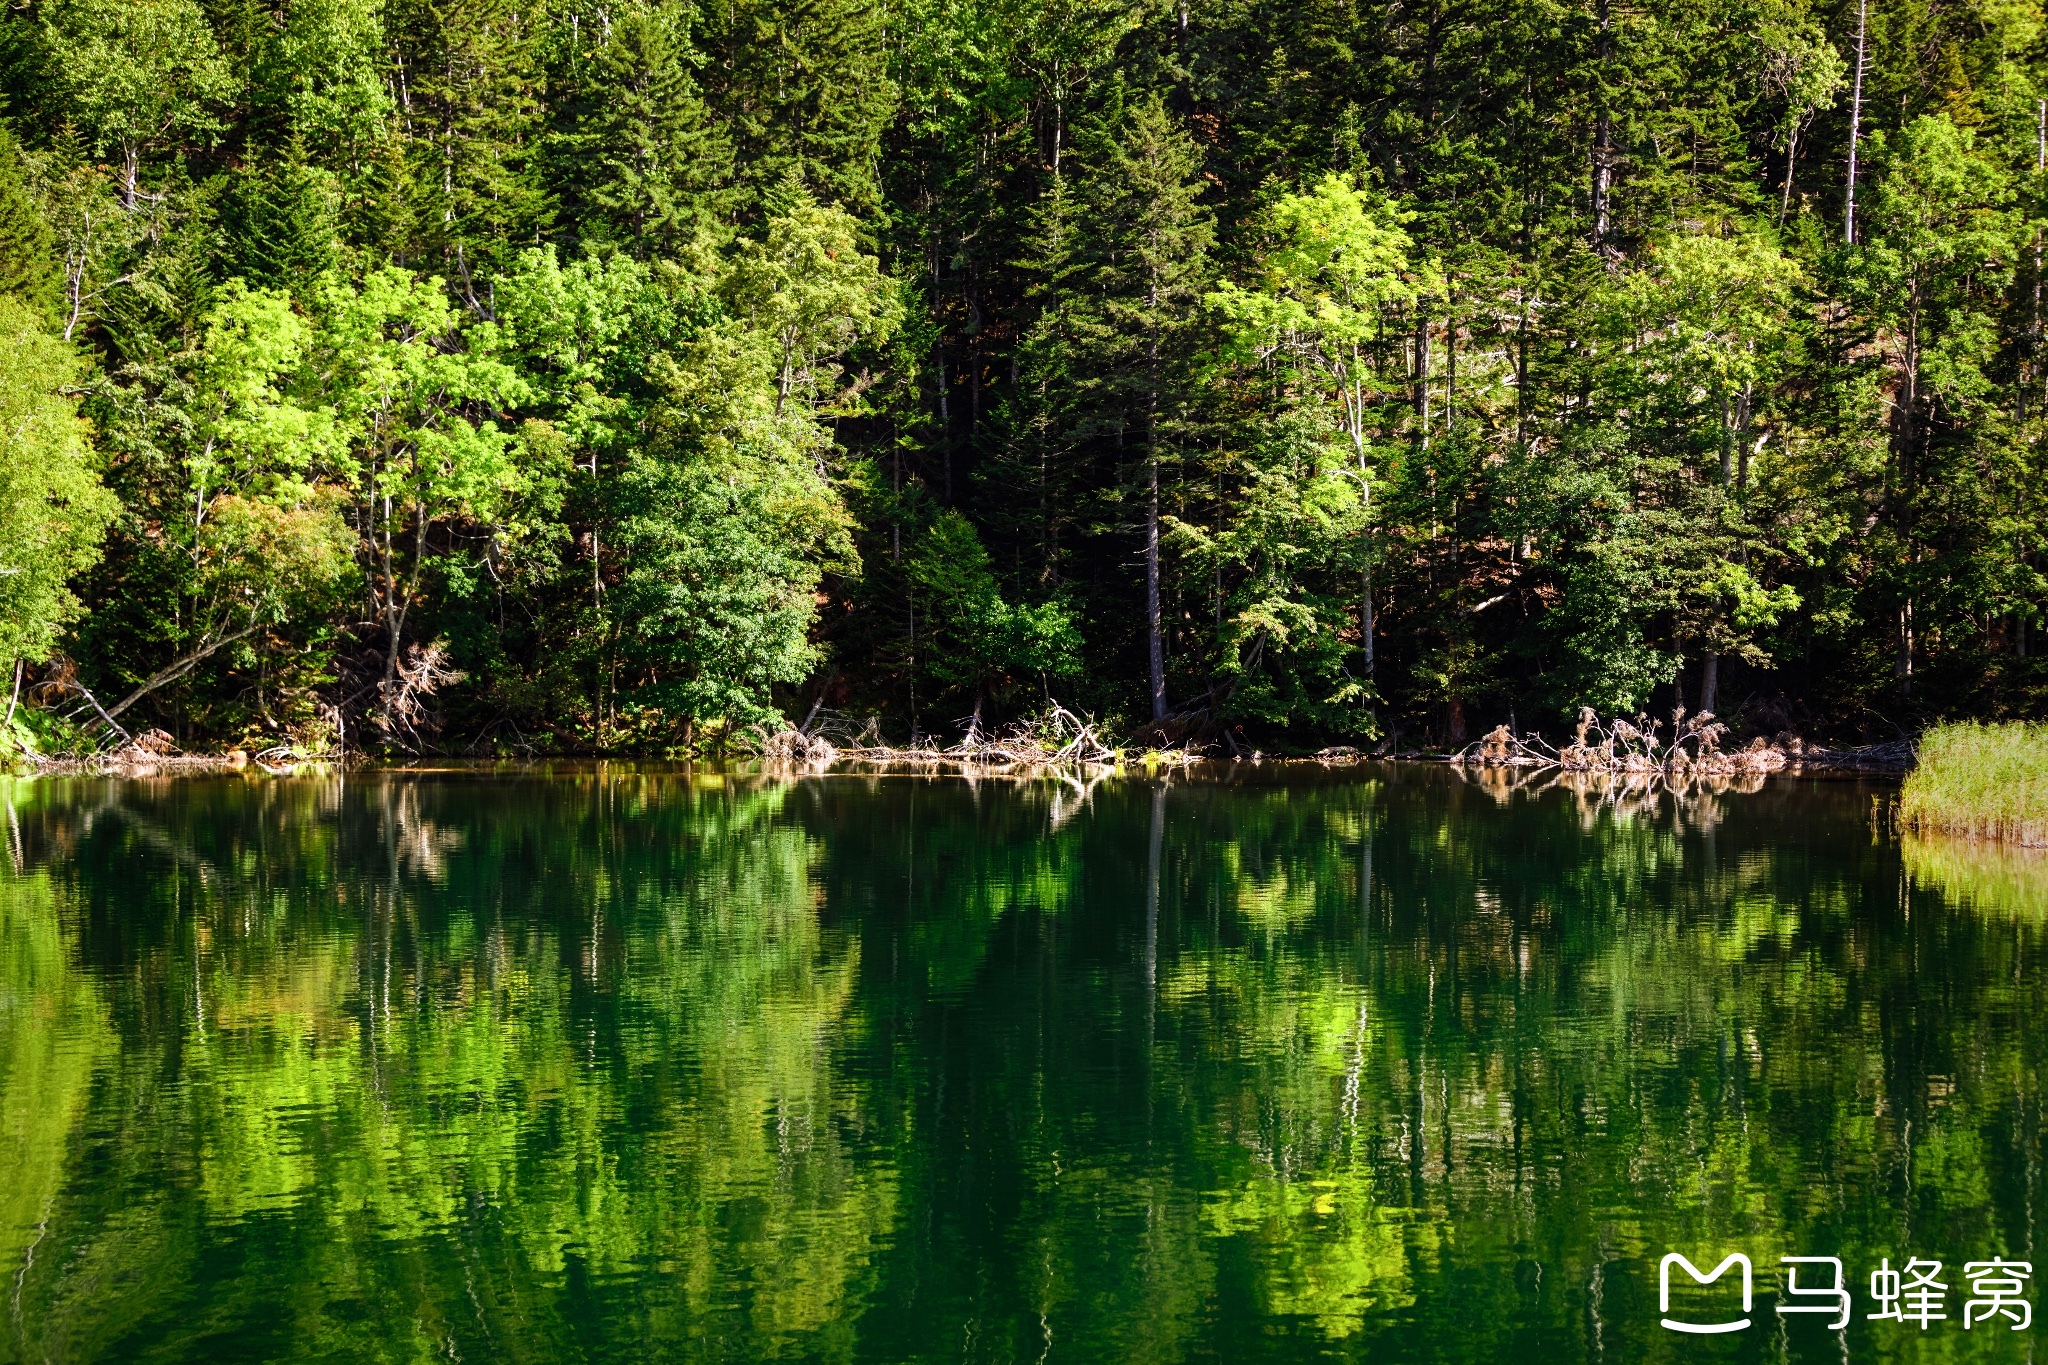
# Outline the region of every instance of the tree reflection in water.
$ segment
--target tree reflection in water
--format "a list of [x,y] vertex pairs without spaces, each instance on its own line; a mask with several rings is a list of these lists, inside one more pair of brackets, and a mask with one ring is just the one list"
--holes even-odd
[[[1602,776],[1370,767],[1073,784],[563,765],[514,771],[10,784],[0,889],[0,1266],[8,1267],[8,1355],[24,1358],[262,1357],[1179,1359],[1186,1356],[1673,1360],[1694,1348],[1656,1326],[1656,1259],[1745,1249],[1759,1267],[1759,1321],[1734,1358],[1841,1358],[1832,1332],[1773,1320],[1777,1256],[1832,1253],[1866,1272],[1880,1257],[2031,1258],[2040,1181],[2041,893],[2030,866],[1896,844],[1871,823],[1874,785],[1783,780],[1655,787]],[[1858,1318],[1846,1343],[1858,1358],[2002,1358],[1975,1335],[1910,1341]]]

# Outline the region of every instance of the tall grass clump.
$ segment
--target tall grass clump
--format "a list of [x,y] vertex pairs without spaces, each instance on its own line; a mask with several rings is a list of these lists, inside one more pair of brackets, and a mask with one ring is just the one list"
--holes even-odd
[[2012,723],[1990,725],[1973,722],[1939,725],[1925,734],[1918,745],[1917,765],[1904,784],[1899,805],[1900,824],[1909,829],[1999,839],[2026,845],[2048,845],[2048,724]]

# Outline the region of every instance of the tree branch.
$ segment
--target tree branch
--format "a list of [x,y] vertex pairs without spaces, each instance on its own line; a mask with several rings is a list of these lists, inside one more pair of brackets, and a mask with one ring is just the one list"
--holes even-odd
[[250,635],[262,628],[263,623],[259,621],[235,633],[218,638],[187,654],[152,676],[102,715],[119,730],[113,719],[143,697],[165,684],[183,676],[199,663],[221,648]]

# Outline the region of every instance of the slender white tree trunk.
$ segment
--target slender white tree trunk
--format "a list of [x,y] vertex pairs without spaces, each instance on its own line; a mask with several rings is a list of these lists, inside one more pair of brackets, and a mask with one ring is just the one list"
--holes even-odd
[[1848,159],[1844,233],[1845,244],[1853,244],[1855,240],[1855,198],[1857,179],[1860,130],[1860,115],[1866,55],[1867,11],[1868,0],[1859,0],[1859,11],[1856,60],[1852,100],[1851,123]]

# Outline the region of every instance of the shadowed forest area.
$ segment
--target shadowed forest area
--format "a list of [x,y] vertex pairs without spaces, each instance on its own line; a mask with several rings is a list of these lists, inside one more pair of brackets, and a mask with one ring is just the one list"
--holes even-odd
[[563,750],[702,747],[747,726],[839,718],[897,738],[1013,719],[1060,702],[1142,736],[1277,745],[1458,743],[1501,721],[1563,733],[1575,710],[1709,709],[1755,731],[1886,741],[1939,717],[2041,715],[2043,296],[2048,53],[2036,0],[1776,0],[1093,3],[1089,0],[619,0],[26,0],[0,22],[0,663],[12,662],[7,725],[46,751],[85,725],[200,745]]

